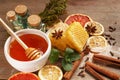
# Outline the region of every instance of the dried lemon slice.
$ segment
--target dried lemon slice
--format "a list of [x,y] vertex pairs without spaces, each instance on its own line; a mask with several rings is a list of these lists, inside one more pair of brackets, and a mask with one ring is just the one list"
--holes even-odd
[[40,76],[40,80],[62,80],[63,76],[62,70],[57,66],[53,65],[48,65],[44,66],[38,73],[39,78]]
[[90,35],[99,35],[103,34],[104,30],[104,29],[103,25],[98,22],[94,21],[90,22],[87,22],[84,27]]
[[108,46],[107,41],[103,36],[92,36],[88,39],[87,44],[87,45],[90,47],[91,51],[96,52],[100,52],[104,51],[107,47]]

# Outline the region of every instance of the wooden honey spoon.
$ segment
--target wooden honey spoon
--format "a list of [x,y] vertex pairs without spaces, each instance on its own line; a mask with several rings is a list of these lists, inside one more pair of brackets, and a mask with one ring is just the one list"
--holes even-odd
[[41,55],[42,57],[43,52],[37,49],[30,47],[29,47],[16,35],[4,21],[0,18],[0,22],[4,25],[4,27],[11,36],[15,38],[20,45],[25,49],[25,53],[28,58],[28,59],[33,60],[39,58]]

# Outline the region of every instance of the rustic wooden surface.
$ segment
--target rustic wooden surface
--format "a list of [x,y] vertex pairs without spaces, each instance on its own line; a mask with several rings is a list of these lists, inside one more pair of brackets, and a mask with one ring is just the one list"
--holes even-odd
[[[106,33],[111,35],[112,37],[116,39],[116,46],[120,46],[119,37],[120,39],[119,29],[120,31],[120,0],[68,0],[67,7],[67,14],[61,16],[62,21],[63,20],[70,14],[79,13],[89,15],[92,19],[101,23],[105,27],[105,31]],[[7,24],[6,18],[5,20],[6,12],[10,10],[14,10],[15,6],[19,4],[25,4],[28,8],[31,14],[36,14],[40,13],[44,9],[45,5],[49,0],[0,0],[0,16]],[[0,80],[2,79],[6,79],[11,75],[17,71],[10,66],[6,60],[4,56],[4,50],[3,52],[4,46],[5,41],[8,37],[9,36],[4,28],[0,24]],[[115,27],[116,29],[116,31],[111,33],[111,32],[107,31],[109,30],[109,26]]]

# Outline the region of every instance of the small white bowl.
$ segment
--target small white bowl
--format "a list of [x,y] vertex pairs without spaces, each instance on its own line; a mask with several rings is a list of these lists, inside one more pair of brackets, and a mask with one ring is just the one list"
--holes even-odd
[[46,63],[50,54],[51,48],[51,43],[49,37],[43,32],[39,30],[33,29],[22,29],[24,30],[20,30],[15,33],[20,36],[20,35],[29,34],[35,34],[40,36],[44,38],[48,44],[48,47],[46,51],[43,56],[35,60],[29,61],[20,61],[13,58],[9,55],[9,48],[10,44],[13,39],[10,37],[6,40],[4,47],[4,53],[7,60],[9,64],[17,70],[19,71],[26,72],[33,72],[38,70],[42,68]]

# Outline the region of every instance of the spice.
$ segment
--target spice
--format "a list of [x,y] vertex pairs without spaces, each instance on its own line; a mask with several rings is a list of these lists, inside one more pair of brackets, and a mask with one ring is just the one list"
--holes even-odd
[[114,42],[113,45],[114,46],[117,42]]
[[109,27],[109,32],[113,32],[117,29],[110,26]]
[[80,69],[84,69],[86,67],[84,66],[80,67],[78,68]]
[[73,63],[73,67],[71,71],[65,72],[64,76],[65,80],[70,80],[70,79],[77,68],[80,64],[84,56],[84,53],[81,53],[81,58]]
[[105,34],[102,36],[110,37],[110,35],[109,34]]
[[57,39],[61,38],[63,31],[59,29],[58,32],[56,29],[54,33],[52,33],[52,37],[56,38]]
[[86,63],[89,59],[89,58],[88,56],[85,61]]
[[117,57],[117,59],[120,59],[120,57]]
[[114,56],[114,53],[110,51],[111,56]]
[[112,42],[108,41],[109,45],[111,45],[111,43]]
[[85,46],[87,47],[83,50],[84,54],[89,54],[90,50],[89,46]]
[[110,45],[114,45],[113,46],[118,42],[114,41],[117,39],[113,38],[110,34],[105,34],[102,36],[106,37],[107,41],[108,39],[108,44]]
[[78,73],[78,76],[85,77],[85,71],[82,70],[82,71]]
[[110,40],[115,40],[115,38],[111,37],[110,36]]
[[115,23],[111,26],[108,26],[108,31],[111,33],[107,34],[104,34],[104,36],[108,41],[109,45],[115,46],[116,44],[117,43],[115,38],[110,35],[111,34],[116,31],[116,27],[115,27],[117,24],[117,22],[113,22]]
[[90,66],[88,65],[86,65],[85,70],[88,72],[98,80],[104,80],[106,79],[102,76],[100,75],[102,74],[100,74]]
[[[105,76],[109,77],[111,80],[119,80],[120,76],[118,74],[106,69],[106,68],[103,67],[93,63],[91,62],[86,62],[86,66],[88,66],[95,70],[96,72],[99,72],[100,74],[103,74]],[[103,79],[99,79],[99,80],[103,80]],[[89,69],[88,69],[89,70]],[[105,79],[104,80],[105,80]]]
[[87,25],[86,29],[88,33],[95,33],[96,29],[96,26],[92,26],[92,23],[91,25]]
[[116,59],[118,58],[114,58],[111,56],[107,56],[98,54],[94,54],[93,59],[94,62],[99,62],[103,64],[108,65],[116,66],[120,67],[120,60]]

